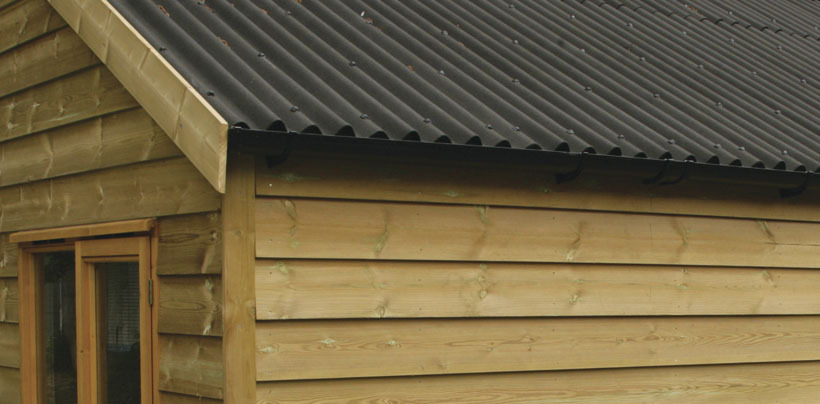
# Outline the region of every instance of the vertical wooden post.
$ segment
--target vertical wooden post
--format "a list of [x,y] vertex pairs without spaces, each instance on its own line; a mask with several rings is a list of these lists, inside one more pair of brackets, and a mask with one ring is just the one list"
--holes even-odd
[[254,208],[255,190],[254,156],[249,153],[231,151],[228,156],[227,181],[222,210],[224,259],[222,276],[223,292],[223,322],[224,386],[224,404],[246,404],[255,402],[256,375],[255,356],[255,301],[254,278],[255,256],[255,212]]

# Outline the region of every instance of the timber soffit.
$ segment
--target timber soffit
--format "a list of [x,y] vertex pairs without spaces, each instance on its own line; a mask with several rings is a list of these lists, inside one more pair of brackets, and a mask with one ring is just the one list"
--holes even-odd
[[581,0],[551,1],[517,0],[427,2],[419,1],[317,0],[111,0],[113,4],[230,124],[252,129],[492,146],[674,160],[790,171],[820,172],[820,71],[816,68],[820,59],[820,1],[741,3],[730,1]]
[[217,191],[224,192],[227,148],[227,122],[131,25],[124,17],[105,0],[48,0],[63,18],[112,72]]

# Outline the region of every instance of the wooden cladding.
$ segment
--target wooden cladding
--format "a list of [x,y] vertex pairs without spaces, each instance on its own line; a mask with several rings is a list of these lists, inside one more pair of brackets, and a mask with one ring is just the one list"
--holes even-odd
[[695,181],[689,178],[674,186],[652,186],[642,184],[643,178],[629,177],[615,173],[586,173],[571,181],[559,184],[555,180],[555,172],[535,165],[521,166],[482,162],[427,160],[420,158],[381,158],[371,155],[324,155],[294,152],[282,163],[269,168],[263,159],[258,160],[256,189],[259,196],[341,199],[529,207],[728,217],[820,221],[820,205],[817,192],[808,192],[798,198],[782,199],[777,189],[754,187],[742,184],[727,184]]
[[65,21],[44,0],[22,0],[0,10],[0,53],[5,51],[43,34],[53,31],[66,25]]
[[820,360],[820,321],[815,317],[789,316],[785,317],[730,317],[505,319],[377,320],[262,322],[257,324],[257,380],[281,380],[524,371],[733,363]]
[[256,269],[257,318],[262,320],[298,319],[370,318],[586,316],[729,315],[820,314],[820,271],[788,269],[562,264],[447,262],[355,261],[293,260],[283,261],[259,260]]
[[147,217],[210,211],[217,210],[221,203],[218,195],[185,158],[181,157],[157,161],[126,167],[120,167],[14,186],[0,189],[0,204],[3,220],[0,224],[0,231],[10,231]]
[[0,98],[7,95],[64,75],[100,63],[93,53],[69,27],[65,27],[1,54],[0,55],[0,79]]
[[159,380],[159,389],[166,392],[213,398],[223,398],[223,383],[224,375],[222,349],[222,342],[221,338],[172,335],[159,335],[160,355]]
[[771,404],[802,404],[815,402],[820,395],[820,362],[753,364],[718,366],[693,366],[607,370],[510,373],[424,377],[407,377],[279,382],[260,383],[257,390],[258,404],[287,403],[475,403],[498,404],[525,403],[554,404],[629,404],[642,403],[665,404]]
[[0,121],[7,123],[0,126],[0,140],[7,140],[110,113],[138,107],[136,102],[108,69],[101,65],[77,72],[1,99],[0,100]]
[[299,199],[258,198],[256,212],[256,252],[258,257],[468,261],[557,262],[669,265],[693,265],[820,268],[817,258],[820,253],[820,233],[816,224],[798,222],[577,211],[479,206],[441,205]]

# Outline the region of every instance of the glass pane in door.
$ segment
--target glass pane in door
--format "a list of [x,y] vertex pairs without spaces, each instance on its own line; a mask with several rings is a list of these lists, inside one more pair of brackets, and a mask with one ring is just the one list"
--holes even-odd
[[42,300],[43,313],[44,371],[44,403],[49,404],[77,404],[76,344],[75,277],[74,251],[44,253],[38,257],[40,263],[43,289]]
[[106,404],[140,404],[140,328],[139,289],[139,265],[135,262],[98,263],[95,268],[98,275],[98,312],[101,316],[98,320],[98,337],[100,342],[99,369],[101,396],[107,398]]

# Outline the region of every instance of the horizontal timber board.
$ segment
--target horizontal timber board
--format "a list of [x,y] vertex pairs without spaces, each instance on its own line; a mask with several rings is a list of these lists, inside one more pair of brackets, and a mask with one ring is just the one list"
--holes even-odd
[[257,322],[257,380],[285,380],[525,371],[608,368],[813,360],[820,360],[820,317],[810,316],[783,317],[694,317],[466,319],[307,321]]
[[792,269],[602,265],[570,264],[410,262],[388,261],[258,260],[256,268],[256,313],[259,320],[296,319],[465,317],[724,315],[820,314],[820,271]]
[[137,108],[127,111],[95,118],[6,142],[0,145],[0,186],[7,186],[111,167],[178,156],[183,155],[176,146],[142,109]]
[[159,308],[158,329],[159,333],[216,336],[222,335],[222,290],[220,276],[160,276],[159,281],[158,293],[159,297]]
[[159,237],[157,273],[163,275],[219,274],[222,269],[222,233],[221,216],[217,211],[199,214],[176,216],[171,216],[159,219],[158,224]]
[[19,368],[20,364],[20,343],[19,328],[17,324],[4,323],[0,323],[0,367]]
[[191,396],[173,393],[161,392],[160,395],[160,404],[218,404],[224,402],[221,400]]
[[46,35],[0,55],[0,98],[4,96],[99,63],[93,53],[69,27],[65,27]]
[[17,323],[19,316],[19,297],[18,282],[17,278],[0,278],[0,323]]
[[94,117],[139,106],[136,102],[105,66],[98,65],[26,90],[4,98],[0,99],[0,121],[7,123],[0,126],[0,142]]
[[45,0],[23,0],[0,10],[0,52],[6,51],[20,44],[66,25],[65,22]]
[[183,156],[169,159],[107,169],[8,187],[0,189],[0,231],[4,232],[152,217],[214,211],[220,206],[221,198]]
[[536,207],[713,216],[815,221],[820,221],[820,202],[813,192],[797,198],[783,199],[776,190],[744,185],[685,181],[672,187],[644,185],[641,178],[586,173],[571,181],[556,184],[554,172],[538,167],[519,167],[485,163],[451,163],[418,159],[379,159],[372,156],[351,156],[294,154],[281,164],[268,168],[264,159],[257,159],[257,195],[303,197],[483,205]]
[[21,403],[21,382],[20,371],[15,368],[0,367],[0,397],[4,398],[3,404],[17,404]]
[[820,362],[797,362],[790,363],[754,364],[715,366],[686,366],[608,370],[538,372],[521,373],[354,379],[258,383],[257,388],[257,404],[290,403],[403,403],[430,404],[434,403],[485,404],[632,404],[640,403],[665,404],[802,404],[815,402],[820,395]]
[[19,249],[17,244],[9,242],[9,234],[0,234],[0,277],[17,277],[17,265]]
[[299,199],[258,198],[256,202],[256,252],[258,258],[310,258],[475,261],[562,262],[630,264],[820,268],[820,225],[814,223],[680,216],[500,207]]
[[159,377],[159,390],[167,392],[176,393],[194,396],[221,399],[223,394],[223,380],[224,376],[222,354],[222,338],[159,334],[160,354]]

